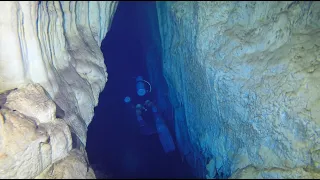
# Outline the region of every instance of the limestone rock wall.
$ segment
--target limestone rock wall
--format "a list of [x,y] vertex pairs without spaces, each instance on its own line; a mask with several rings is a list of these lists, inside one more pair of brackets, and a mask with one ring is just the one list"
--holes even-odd
[[[63,174],[55,174],[54,177],[76,178],[95,177],[83,159],[87,161],[85,149],[87,128],[93,116],[94,108],[98,103],[98,96],[103,89],[107,80],[107,74],[102,53],[100,49],[101,42],[110,28],[113,16],[118,2],[61,1],[48,2],[42,1],[20,1],[12,2],[1,1],[0,6],[0,112],[0,178],[33,178],[38,176],[44,169],[67,166],[60,170]],[[67,169],[68,161],[78,162],[73,168]],[[82,163],[83,167],[76,165]]]
[[180,135],[178,139],[180,150],[188,154],[189,143],[205,157],[206,169],[197,169],[197,171],[206,171],[206,177],[228,177],[239,178],[243,177],[260,178],[319,178],[320,121],[320,2],[224,2],[212,1],[210,2],[157,2],[158,16],[162,47],[163,72],[170,89],[169,97],[175,109],[176,131],[189,135],[189,139]]

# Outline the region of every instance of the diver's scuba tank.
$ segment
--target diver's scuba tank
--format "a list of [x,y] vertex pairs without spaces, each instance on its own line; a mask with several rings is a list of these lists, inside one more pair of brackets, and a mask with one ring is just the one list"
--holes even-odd
[[[136,76],[136,86],[137,94],[140,96],[144,96],[147,92],[151,92],[151,86],[149,82],[145,80],[144,80],[142,76],[138,76],[137,78]],[[146,90],[145,86],[146,82],[149,86],[149,90]]]
[[[149,82],[145,80],[144,80],[142,76],[139,76],[135,77],[131,77],[136,79],[136,91],[138,95],[139,96],[143,96],[147,93],[151,92],[152,88]],[[125,103],[131,105],[131,107],[135,107],[132,102],[132,100],[130,96],[127,96],[123,99]],[[149,85],[149,89],[147,90],[145,86],[147,84]],[[146,111],[147,110],[143,107],[142,109]]]

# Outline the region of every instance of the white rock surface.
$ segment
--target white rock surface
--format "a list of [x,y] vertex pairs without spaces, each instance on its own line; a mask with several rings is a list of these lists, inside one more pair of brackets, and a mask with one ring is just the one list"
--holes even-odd
[[[55,115],[55,106],[49,106],[54,104],[52,100],[48,99],[41,86],[37,84],[31,84],[23,88],[17,90],[11,91],[7,98],[7,103],[3,105],[0,111],[0,155],[0,178],[31,178],[35,177],[51,164],[65,157],[72,148],[72,141],[70,131],[67,124],[63,120],[54,118],[47,120],[42,120],[41,118],[49,119],[47,116],[33,116],[34,112],[38,112],[40,115],[45,114]],[[34,97],[34,102],[37,102],[37,105],[30,105],[30,97]],[[14,97],[15,95],[17,99],[10,100],[10,97]]]
[[36,179],[94,179],[96,178],[94,173],[92,169],[87,167],[87,162],[85,158],[83,157],[87,156],[80,151],[76,149],[71,150],[68,155],[63,159],[53,164],[45,170],[38,176],[37,175]]
[[[320,166],[320,92],[320,2],[229,2],[211,1],[209,2],[157,2],[158,15],[163,53],[163,70],[170,89],[170,98],[175,108],[177,132],[189,134],[190,140],[178,134],[179,148],[186,148],[188,141],[208,159],[207,174],[208,178],[216,176],[216,171],[235,178],[249,177],[256,178],[319,178]],[[198,169],[199,172],[207,169]]]
[[[118,2],[78,1],[53,2],[21,1],[14,2],[0,1],[0,93],[1,119],[0,133],[0,178],[35,178],[44,170],[58,161],[62,163],[68,163],[69,159],[73,157],[86,159],[85,147],[87,127],[93,116],[94,108],[97,104],[99,94],[103,89],[107,80],[106,68],[100,48],[101,42],[110,28],[111,23]],[[64,174],[55,174],[56,177],[73,178],[84,178],[88,177],[95,178],[93,173],[84,161],[80,160],[73,167],[61,170]],[[76,155],[70,154],[72,143],[70,131],[74,133],[81,141],[80,149],[73,149],[72,152],[79,151]],[[10,92],[14,87],[19,89]]]

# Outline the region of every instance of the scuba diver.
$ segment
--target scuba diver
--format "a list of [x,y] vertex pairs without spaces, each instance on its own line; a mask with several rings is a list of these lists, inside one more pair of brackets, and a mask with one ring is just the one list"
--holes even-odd
[[[132,102],[131,97],[127,96],[124,98],[124,102],[129,105],[132,109],[135,109],[136,117],[137,120],[139,125],[141,134],[145,135],[149,135],[156,134],[157,132],[155,128],[151,126],[150,127],[150,123],[148,123],[143,119],[143,115],[147,110],[143,104],[137,103],[136,105]],[[146,95],[146,94],[151,92],[151,87],[150,83],[142,78],[142,76],[138,76],[137,78],[136,76],[136,92],[139,97],[137,99]],[[149,90],[146,89],[145,86],[147,83],[149,86]]]
[[[147,99],[144,103],[143,105],[139,103],[135,105],[132,102],[130,96],[125,96],[124,101],[125,103],[131,106],[131,108],[135,109],[136,115],[137,120],[139,124],[141,133],[145,135],[149,135],[157,133],[158,135],[164,151],[165,151],[165,153],[171,152],[175,150],[175,145],[169,130],[164,121],[160,113],[157,108],[155,103]],[[136,76],[136,91],[138,96],[142,97],[151,92],[151,87],[150,83],[142,78],[142,76],[138,76],[137,78]],[[154,119],[155,128],[146,123],[142,116],[142,114],[145,112],[149,110],[147,109],[151,109]],[[149,90],[146,90],[145,85],[148,84],[149,86]]]

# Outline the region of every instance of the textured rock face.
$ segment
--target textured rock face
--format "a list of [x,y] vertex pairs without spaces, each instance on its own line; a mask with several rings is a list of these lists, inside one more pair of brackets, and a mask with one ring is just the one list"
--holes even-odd
[[[54,171],[54,177],[69,178],[93,178],[94,174],[87,167],[85,149],[87,128],[93,116],[94,107],[98,102],[98,94],[102,91],[107,80],[106,68],[100,48],[101,42],[109,29],[117,4],[116,2],[70,2],[66,1],[60,2],[26,2],[0,2],[0,103],[1,109],[0,124],[0,178],[34,178],[47,168],[62,168]],[[73,167],[67,168],[69,162],[75,162]],[[53,167],[52,163],[57,163]]]
[[2,107],[0,111],[0,143],[0,155],[1,153],[0,162],[0,178],[32,178],[40,173],[49,165],[65,157],[72,148],[72,143],[71,134],[67,124],[61,119],[55,118],[56,108],[52,100],[47,97],[42,87],[37,84],[31,84],[23,88],[11,91],[7,97],[6,102]]
[[88,179],[95,179],[95,177],[94,173],[92,169],[88,169],[86,159],[84,158],[85,156],[82,152],[76,149],[72,149],[69,153],[67,157],[53,164],[43,171],[40,175],[35,178],[38,179]]
[[[172,103],[175,107],[175,115],[176,127],[180,150],[187,154],[188,141],[201,152],[208,159],[207,166],[207,177],[221,176],[221,171],[226,176],[237,178],[247,177],[256,178],[319,178],[320,118],[320,68],[320,3],[315,2],[213,2],[157,2],[158,17],[163,51],[163,69],[170,91],[169,95]],[[186,139],[181,133],[189,135],[191,139]],[[197,169],[201,171],[206,169]]]

